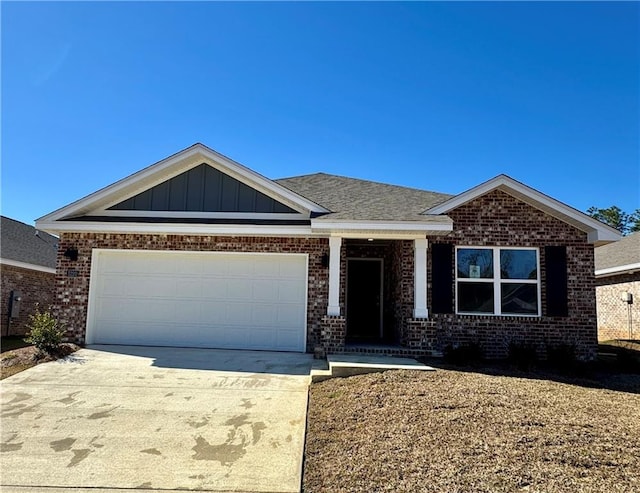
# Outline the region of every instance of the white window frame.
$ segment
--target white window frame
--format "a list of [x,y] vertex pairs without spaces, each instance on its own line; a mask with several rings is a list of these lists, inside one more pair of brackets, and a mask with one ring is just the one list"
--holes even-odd
[[[538,247],[518,247],[461,245],[455,247],[455,263],[454,267],[455,275],[455,312],[459,315],[488,316],[519,317],[528,317],[530,318],[541,317],[541,285],[540,252]],[[458,310],[458,290],[459,282],[469,282],[492,283],[494,292],[494,309],[493,313],[481,312],[467,312]],[[502,279],[500,276],[500,250],[527,250],[536,252],[536,260],[537,278],[533,280],[527,279]],[[537,284],[537,314],[509,313],[502,313],[501,284]],[[458,251],[465,249],[491,250],[493,253],[493,278],[458,278]]]

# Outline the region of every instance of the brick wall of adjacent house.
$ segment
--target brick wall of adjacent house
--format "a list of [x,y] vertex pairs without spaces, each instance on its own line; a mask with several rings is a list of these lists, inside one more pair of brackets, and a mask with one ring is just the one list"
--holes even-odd
[[[445,314],[430,314],[436,325],[433,346],[442,351],[449,344],[456,345],[479,343],[488,357],[499,358],[507,356],[509,344],[513,342],[526,342],[537,347],[541,356],[546,356],[546,347],[566,344],[575,345],[578,357],[588,360],[596,356],[597,340],[593,245],[588,243],[586,234],[559,220],[514,198],[506,193],[496,190],[474,200],[448,213],[454,224],[454,231],[447,236],[430,238],[430,243],[448,243],[459,246],[489,246],[538,247],[540,256],[541,294],[542,317],[503,316],[480,316]],[[544,246],[566,246],[568,278],[568,317],[551,317],[546,315],[545,278],[545,257]],[[431,255],[428,255],[428,306],[431,306]],[[425,336],[424,346],[428,348],[429,342]],[[454,300],[455,285],[450,296]],[[451,268],[454,273],[453,261]]]
[[[37,304],[43,310],[47,310],[54,300],[55,280],[55,274],[2,264],[0,268],[1,278],[0,323],[2,335],[24,335],[28,332],[27,325],[30,321],[29,316],[35,313]],[[20,312],[18,317],[13,319],[9,323],[9,300],[13,290],[21,292]]]
[[[633,339],[640,340],[640,271],[635,273],[604,277],[596,279],[596,292],[598,327],[598,340],[622,339]],[[628,304],[621,299],[621,293],[632,293],[634,303]]]
[[[85,343],[90,276],[93,249],[117,249],[240,252],[305,253],[309,255],[307,320],[307,351],[313,352],[315,346],[321,343],[321,331],[322,317],[326,315],[328,295],[328,269],[322,265],[322,256],[329,252],[328,239],[308,238],[232,237],[134,234],[72,233],[63,233],[60,237],[56,283],[55,311],[57,316],[66,326],[68,339],[80,344]],[[78,259],[73,261],[61,254],[69,248],[78,249]]]

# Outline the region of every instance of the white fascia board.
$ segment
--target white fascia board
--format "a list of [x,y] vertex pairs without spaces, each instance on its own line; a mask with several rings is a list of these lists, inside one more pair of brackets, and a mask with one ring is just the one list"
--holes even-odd
[[601,230],[592,230],[588,232],[588,241],[595,244],[595,246],[600,246],[621,240],[622,236],[617,230],[612,230],[608,226],[607,229]]
[[330,231],[334,230],[349,231],[378,231],[391,233],[395,231],[410,231],[423,232],[432,231],[451,232],[453,229],[453,223],[444,221],[439,223],[431,222],[403,221],[345,221],[317,220],[311,219],[311,228],[315,231]]
[[589,242],[594,243],[604,243],[621,240],[622,236],[619,232],[584,213],[532,188],[517,181],[506,175],[500,175],[427,210],[422,214],[444,214],[476,198],[496,189],[503,191],[525,202],[570,224],[587,233]]
[[132,196],[204,162],[246,183],[251,184],[273,198],[279,198],[296,205],[299,212],[309,211],[327,214],[328,210],[261,175],[201,144],[196,144],[173,155],[85,197],[38,219],[37,221],[49,222],[82,213],[94,213],[118,203],[125,198],[118,193],[127,191],[127,196]]
[[603,269],[595,270],[595,277],[603,277],[621,274],[624,273],[632,273],[640,270],[640,262],[638,263],[630,264],[608,268]]
[[56,269],[43,266],[35,264],[18,261],[4,258],[0,258],[0,265],[6,265],[21,268],[37,271],[54,274],[56,273]]
[[94,222],[88,221],[70,221],[58,222],[54,221],[47,223],[40,220],[38,229],[48,232],[66,233],[79,232],[141,234],[169,234],[192,235],[239,236],[316,237],[324,237],[328,235],[315,233],[309,226],[248,225],[195,224],[175,223],[177,224],[145,223]]

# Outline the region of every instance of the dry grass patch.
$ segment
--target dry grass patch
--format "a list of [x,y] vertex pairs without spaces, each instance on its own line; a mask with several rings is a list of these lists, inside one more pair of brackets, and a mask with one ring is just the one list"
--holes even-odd
[[636,391],[624,392],[542,380],[446,370],[432,372],[394,371],[330,380],[311,386],[304,472],[305,492],[498,492],[640,492],[640,393],[640,375],[626,376],[625,386]]

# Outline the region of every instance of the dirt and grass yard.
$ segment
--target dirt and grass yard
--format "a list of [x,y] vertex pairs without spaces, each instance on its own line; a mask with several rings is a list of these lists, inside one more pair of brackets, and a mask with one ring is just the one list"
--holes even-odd
[[66,343],[61,344],[57,352],[51,355],[45,355],[39,354],[35,347],[27,343],[20,337],[3,337],[0,341],[0,380],[18,373],[34,366],[40,363],[51,361],[64,357],[80,349],[76,344]]
[[605,373],[588,379],[560,377],[545,374],[508,372],[477,368],[465,371],[446,369],[433,372],[393,371],[330,380],[311,385],[303,485],[305,493],[336,492],[572,492],[640,492],[640,374]]

